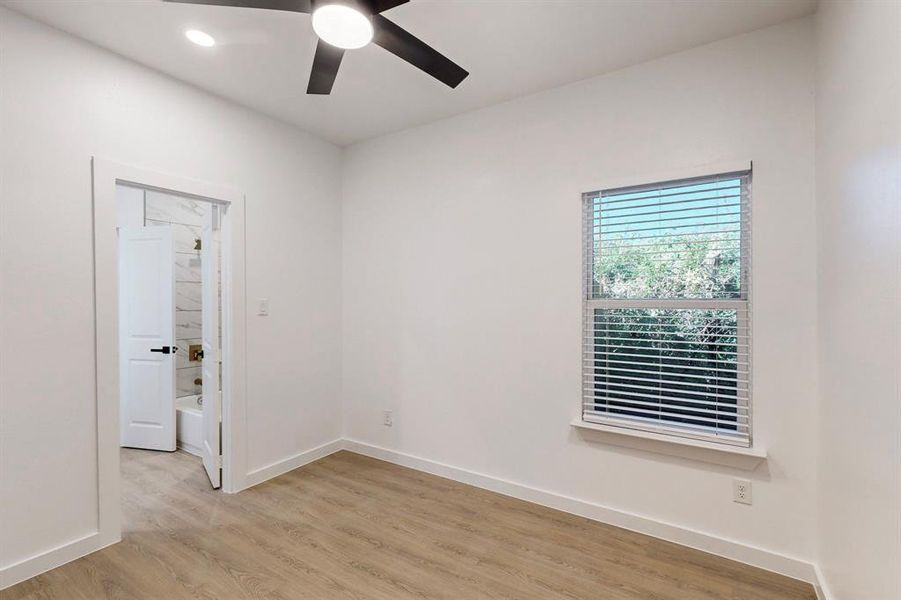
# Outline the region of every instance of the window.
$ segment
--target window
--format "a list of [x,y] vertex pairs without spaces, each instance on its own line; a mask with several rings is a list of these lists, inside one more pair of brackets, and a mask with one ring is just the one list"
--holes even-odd
[[583,421],[743,446],[751,446],[750,416],[749,223],[751,172],[747,171],[584,194],[585,276],[583,360]]

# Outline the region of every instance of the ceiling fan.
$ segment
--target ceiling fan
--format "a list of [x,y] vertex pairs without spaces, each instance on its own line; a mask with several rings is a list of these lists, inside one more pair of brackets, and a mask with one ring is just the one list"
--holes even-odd
[[386,11],[410,0],[164,0],[168,2],[277,10],[311,14],[313,28],[319,38],[316,49],[306,94],[330,94],[343,57],[346,50],[361,48],[371,42],[387,50],[452,88],[456,88],[468,75],[467,71],[382,15]]

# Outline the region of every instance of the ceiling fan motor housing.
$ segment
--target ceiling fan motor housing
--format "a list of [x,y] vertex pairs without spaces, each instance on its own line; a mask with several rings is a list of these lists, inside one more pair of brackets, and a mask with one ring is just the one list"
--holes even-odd
[[340,5],[349,7],[365,15],[370,17],[377,12],[377,8],[375,2],[371,2],[366,0],[312,0],[312,11],[327,5]]

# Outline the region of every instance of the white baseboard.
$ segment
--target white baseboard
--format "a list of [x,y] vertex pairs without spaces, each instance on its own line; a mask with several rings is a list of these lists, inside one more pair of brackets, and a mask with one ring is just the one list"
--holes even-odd
[[499,493],[647,535],[693,548],[814,584],[818,584],[817,573],[814,565],[804,560],[784,555],[731,540],[578,499],[539,489],[362,442],[344,439],[344,448],[350,451]]
[[0,590],[7,588],[89,554],[111,544],[109,543],[104,544],[99,532],[95,532],[60,545],[39,554],[0,569]]
[[818,565],[814,565],[816,580],[814,587],[818,600],[835,600],[836,597],[832,594],[822,571]]
[[244,489],[251,487],[317,460],[344,448],[344,440],[337,439],[332,441],[250,472],[246,475]]
[[177,444],[177,448],[185,452],[198,457],[202,458],[202,449],[192,444],[178,440]]

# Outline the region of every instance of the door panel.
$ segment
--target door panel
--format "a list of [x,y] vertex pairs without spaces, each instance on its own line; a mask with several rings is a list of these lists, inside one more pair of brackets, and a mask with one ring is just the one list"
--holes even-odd
[[219,489],[221,481],[220,435],[221,401],[219,368],[220,364],[219,325],[219,249],[217,232],[219,207],[209,203],[204,203],[204,218],[201,234],[201,253],[202,305],[201,309],[203,358],[202,363],[202,384],[203,402],[202,409],[203,439],[202,456],[204,466],[213,487]]
[[120,328],[120,422],[121,446],[170,451],[176,450],[175,378],[174,331],[174,250],[172,230],[169,226],[119,228]]

